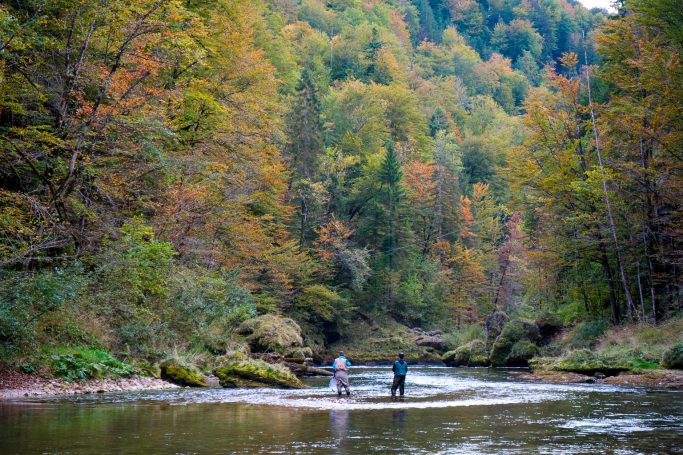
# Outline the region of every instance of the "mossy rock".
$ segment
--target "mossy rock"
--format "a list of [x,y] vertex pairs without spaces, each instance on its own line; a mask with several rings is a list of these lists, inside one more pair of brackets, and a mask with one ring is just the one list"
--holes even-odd
[[199,387],[205,387],[208,385],[204,376],[193,368],[187,365],[185,365],[175,359],[170,359],[163,361],[160,365],[160,374],[161,378],[168,381],[182,386]]
[[313,352],[311,348],[307,347],[297,347],[287,351],[284,355],[284,357],[292,359],[297,359],[302,361],[313,356]]
[[489,363],[489,359],[486,350],[486,343],[481,340],[474,340],[450,352],[448,352],[442,356],[442,360],[446,365],[455,367],[460,366],[487,366]]
[[528,361],[528,365],[533,372],[540,371],[548,371],[552,370],[554,366],[558,359],[554,357],[534,357]]
[[300,327],[294,320],[276,315],[272,314],[268,314],[243,322],[237,332],[248,337],[246,339],[253,352],[274,352],[286,354],[296,348],[303,347],[303,340]]
[[662,366],[669,369],[683,369],[683,343],[678,343],[671,348],[663,354],[662,362]]
[[502,331],[509,319],[508,315],[503,312],[497,311],[486,317],[485,324],[486,333],[487,347],[491,347]]
[[515,341],[524,340],[535,342],[540,339],[540,333],[539,328],[535,323],[519,320],[513,320],[506,324],[500,336],[508,338]]
[[463,353],[459,352],[458,353],[458,349],[449,351],[443,354],[441,358],[442,362],[446,364],[446,366],[455,367],[463,365],[463,360],[461,354]]
[[601,373],[610,376],[629,370],[630,366],[627,361],[619,362],[614,360],[608,361],[599,357],[587,350],[576,350],[571,353],[554,364],[551,368],[555,370],[572,372],[589,375],[593,375],[596,373]]
[[245,387],[265,387],[288,388],[305,388],[305,386],[289,369],[282,365],[268,363],[262,360],[255,359],[231,362],[215,369],[214,373],[219,379],[221,386],[226,388]]
[[491,349],[490,356],[491,366],[506,366],[506,361],[508,356],[512,350],[512,348],[514,345],[515,341],[505,337],[499,336],[495,341]]
[[159,367],[152,363],[144,360],[138,362],[136,366],[140,372],[141,376],[160,378],[160,371]]
[[514,344],[506,360],[506,364],[509,366],[528,366],[528,362],[539,352],[539,347],[527,340],[520,340]]
[[[505,324],[502,331],[491,347],[490,358],[492,366],[520,366],[516,356],[511,357],[514,346],[521,341],[527,341],[518,347],[516,354],[523,354],[522,350],[528,351],[532,349],[528,344],[533,344],[540,339],[539,327],[534,323],[518,320],[513,320]],[[526,365],[528,358],[522,362],[522,365]]]

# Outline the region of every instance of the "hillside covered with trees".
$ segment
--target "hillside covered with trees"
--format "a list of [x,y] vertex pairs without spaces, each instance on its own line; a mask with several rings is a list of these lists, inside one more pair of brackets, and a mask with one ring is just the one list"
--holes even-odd
[[[0,362],[27,371],[66,371],[65,363],[100,355],[114,372],[148,368],[174,355],[205,370],[223,358],[270,350],[320,359],[341,346],[361,360],[381,360],[401,348],[414,359],[446,359],[453,364],[526,365],[529,360],[565,357],[648,368],[660,366],[663,356],[683,364],[681,264],[683,259],[683,70],[681,62],[683,20],[677,0],[625,0],[616,14],[583,8],[576,0],[145,0],[130,2],[115,0],[0,1]],[[271,343],[255,342],[259,330],[278,338]]]

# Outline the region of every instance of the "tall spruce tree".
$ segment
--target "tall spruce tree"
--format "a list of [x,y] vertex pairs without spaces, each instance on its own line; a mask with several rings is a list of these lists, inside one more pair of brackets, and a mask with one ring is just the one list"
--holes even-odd
[[296,97],[293,103],[288,126],[288,139],[287,154],[292,162],[293,175],[290,184],[292,201],[299,205],[299,245],[301,249],[305,247],[313,201],[312,198],[311,185],[317,178],[319,165],[318,161],[323,148],[323,136],[321,116],[321,104],[318,92],[308,68],[304,68],[299,82],[296,89]]
[[404,192],[401,186],[401,182],[403,175],[400,162],[393,146],[389,145],[381,168],[380,175],[383,191],[383,200],[386,216],[387,228],[382,247],[386,257],[388,268],[393,269],[394,251],[398,245],[397,224],[399,221],[399,212],[400,204],[404,198]]
[[315,179],[318,168],[318,159],[323,147],[323,127],[321,119],[321,104],[319,94],[308,68],[304,68],[299,82],[296,88],[296,95],[288,122],[288,145],[287,150],[296,174],[295,178]]

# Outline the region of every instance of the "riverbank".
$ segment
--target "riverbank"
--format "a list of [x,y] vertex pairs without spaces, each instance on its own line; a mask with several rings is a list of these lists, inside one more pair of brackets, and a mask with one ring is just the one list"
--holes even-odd
[[149,377],[135,376],[128,378],[106,379],[95,379],[78,382],[26,374],[5,368],[0,368],[0,401],[13,400],[26,398],[56,396],[128,391],[174,389],[180,387],[160,379]]
[[683,389],[683,371],[679,370],[672,370],[660,369],[658,370],[650,370],[642,372],[626,372],[615,376],[603,377],[598,377],[569,372],[551,371],[544,371],[522,372],[515,373],[515,377],[520,380],[529,381],[538,381],[558,383],[588,383],[622,385],[637,386],[659,388]]

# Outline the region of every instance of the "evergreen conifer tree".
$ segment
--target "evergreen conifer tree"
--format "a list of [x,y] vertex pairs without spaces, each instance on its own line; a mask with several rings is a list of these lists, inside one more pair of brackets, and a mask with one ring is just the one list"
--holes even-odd
[[322,151],[323,143],[321,112],[321,104],[318,92],[308,68],[304,68],[299,82],[296,88],[296,96],[290,116],[288,128],[288,154],[292,160],[293,168],[298,178],[314,179],[318,167],[318,157]]

